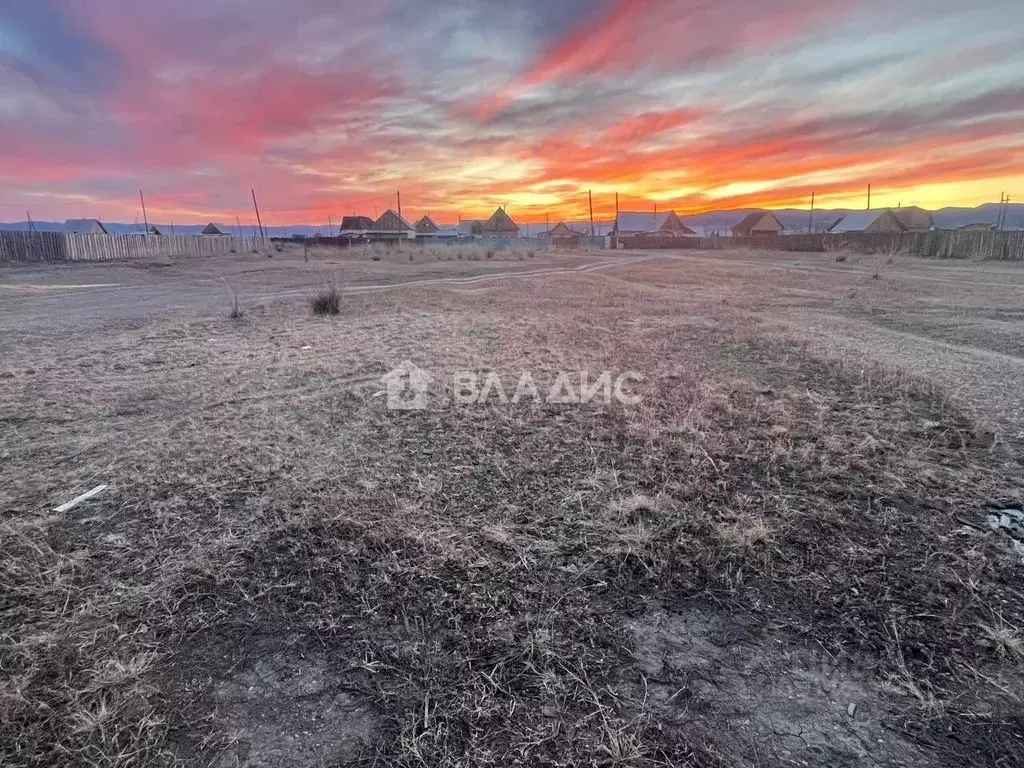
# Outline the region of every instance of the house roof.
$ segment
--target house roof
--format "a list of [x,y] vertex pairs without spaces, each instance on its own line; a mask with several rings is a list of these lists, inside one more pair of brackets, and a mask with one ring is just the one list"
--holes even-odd
[[347,231],[352,232],[373,230],[375,222],[372,218],[365,216],[354,215],[343,217],[340,227],[340,231]]
[[486,222],[484,222],[481,228],[484,233],[518,233],[519,227],[510,216],[506,213],[504,209],[499,207]]
[[405,219],[392,209],[388,209],[380,216],[374,224],[374,229],[378,231],[409,231],[414,229]]
[[207,235],[225,235],[226,231],[216,224],[210,221],[203,229],[200,234]]
[[929,230],[934,228],[934,221],[931,213],[917,206],[910,206],[890,209],[907,230]]
[[875,211],[859,211],[851,213],[839,219],[829,227],[828,231],[832,233],[838,233],[861,232],[867,229],[870,225],[876,221],[882,212],[877,210]]
[[65,222],[65,229],[71,233],[88,234],[100,233],[105,234],[109,234],[104,225],[97,219],[70,219]]
[[437,232],[439,228],[429,215],[425,215],[416,223],[415,227],[416,231],[422,233],[428,233]]
[[697,233],[681,221],[674,210],[658,212],[619,212],[615,225],[617,233],[653,233],[661,231],[669,231],[681,234],[693,235]]
[[620,211],[616,223],[619,232],[652,232],[660,230],[668,218],[675,211],[651,212],[638,212]]
[[577,232],[569,227],[563,222],[561,222],[552,229],[542,234],[549,237],[572,237],[582,233]]
[[770,219],[767,223],[773,230],[782,232],[785,229],[774,213],[767,211],[754,211],[747,215],[737,224],[732,229],[733,235],[742,237],[748,236],[754,231],[757,226],[762,224],[766,218]]

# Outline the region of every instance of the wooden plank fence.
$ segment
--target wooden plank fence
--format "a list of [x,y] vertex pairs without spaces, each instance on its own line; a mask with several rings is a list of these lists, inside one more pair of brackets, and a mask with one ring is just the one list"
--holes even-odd
[[211,257],[232,253],[267,252],[272,246],[270,241],[262,238],[221,236],[161,236],[84,234],[72,234],[55,232],[0,231],[0,262],[50,262],[131,260],[166,257]]
[[927,258],[1016,261],[1024,261],[1024,231],[991,232],[987,231],[938,230],[926,232],[892,233],[807,234],[762,236],[739,238],[717,236],[708,238],[688,237],[644,237],[622,238],[620,247],[628,249],[695,249],[710,250],[734,247],[776,251],[816,252],[850,250],[863,253],[904,253]]

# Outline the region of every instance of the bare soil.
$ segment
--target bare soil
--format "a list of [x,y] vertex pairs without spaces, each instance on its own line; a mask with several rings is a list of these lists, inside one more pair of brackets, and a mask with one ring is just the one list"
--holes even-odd
[[[336,253],[285,253],[219,262],[3,269],[0,273],[0,758],[3,765],[206,766],[563,766],[1024,765],[1024,569],[1019,548],[1022,511],[1024,272],[1018,265],[760,253],[605,253],[421,262],[404,255],[348,262]],[[453,403],[453,373],[458,370],[498,373],[510,393],[525,369],[546,389],[560,372],[638,371],[637,404]],[[405,360],[434,374],[426,411],[389,411],[381,378]],[[343,291],[338,316],[314,316],[308,298],[330,280]],[[52,508],[103,482],[108,490],[66,514]],[[239,293],[242,317],[234,320],[224,278]]]

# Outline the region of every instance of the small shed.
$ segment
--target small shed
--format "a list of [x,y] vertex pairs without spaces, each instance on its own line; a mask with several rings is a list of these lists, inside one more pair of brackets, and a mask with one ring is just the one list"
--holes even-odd
[[785,228],[773,212],[767,211],[754,211],[747,215],[731,230],[734,237],[746,237],[783,234]]
[[66,232],[74,234],[110,234],[105,226],[97,219],[71,219],[66,221],[64,226]]
[[557,247],[574,247],[582,243],[583,233],[572,229],[563,222],[561,222],[549,231],[545,232],[542,236],[550,238],[553,244]]

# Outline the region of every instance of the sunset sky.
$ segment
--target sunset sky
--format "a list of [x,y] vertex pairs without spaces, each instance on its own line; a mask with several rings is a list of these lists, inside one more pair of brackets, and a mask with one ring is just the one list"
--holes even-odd
[[971,206],[998,199],[1001,191],[1024,201],[1024,2],[1018,0],[553,0],[0,0],[0,220],[93,217],[127,222],[140,215],[137,190],[144,188],[151,222],[250,221],[253,186],[269,224],[315,223],[357,212],[371,215],[393,205],[399,189],[407,219],[429,212],[442,222],[487,215],[500,203],[520,221],[586,218],[588,189],[593,191],[596,216],[611,216],[617,191],[623,208],[674,208],[681,212],[747,207],[806,207],[813,190],[819,207],[863,207],[869,181],[874,205]]

